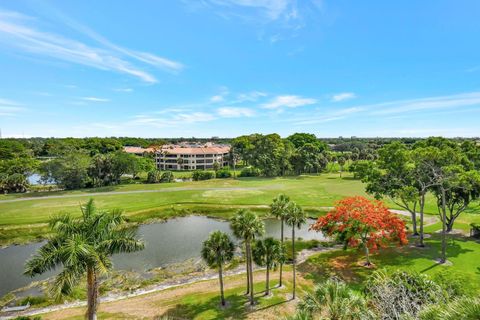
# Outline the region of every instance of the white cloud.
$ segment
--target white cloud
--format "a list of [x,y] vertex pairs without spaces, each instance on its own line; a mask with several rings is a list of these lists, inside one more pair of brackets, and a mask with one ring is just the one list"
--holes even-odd
[[415,112],[427,110],[443,109],[463,107],[474,106],[480,106],[480,92],[472,92],[469,93],[445,96],[433,97],[418,99],[404,100],[394,101],[378,104],[367,106],[371,109],[377,109],[371,113],[373,114],[378,115],[386,115],[410,112]]
[[237,100],[234,102],[243,102],[248,101],[252,102],[256,101],[260,98],[268,96],[267,95],[267,93],[259,91],[251,91],[253,92],[242,93],[237,96]]
[[262,105],[263,108],[268,109],[278,109],[286,107],[291,108],[315,104],[318,100],[310,98],[305,98],[300,96],[292,95],[281,95],[283,96],[278,96],[273,99],[269,102]]
[[221,95],[215,95],[211,97],[210,100],[211,102],[216,103],[224,101],[224,97]]
[[113,71],[130,75],[149,83],[153,83],[157,82],[156,78],[151,74],[143,70],[125,59],[129,57],[141,62],[170,71],[175,72],[179,71],[184,67],[181,63],[161,57],[155,55],[150,53],[136,51],[115,45],[89,29],[73,22],[69,21],[70,26],[75,26],[75,29],[86,34],[96,41],[100,43],[103,47],[96,47],[52,33],[39,30],[26,24],[27,19],[17,17],[17,16],[4,11],[0,11],[0,15],[3,19],[0,22],[0,41],[3,45],[16,48],[31,54],[36,54],[74,63],[88,66],[102,70]]
[[25,110],[20,104],[14,101],[0,98],[0,116],[13,116]]
[[351,92],[343,92],[345,93],[340,93],[333,95],[331,101],[334,102],[339,102],[356,98],[356,94]]
[[183,113],[175,115],[174,120],[178,121],[180,123],[184,122],[188,123],[203,122],[211,121],[216,119],[214,116],[208,113],[200,112],[195,112],[191,113]]
[[260,10],[263,14],[271,20],[276,20],[283,15],[284,15],[289,8],[291,1],[287,0],[211,0],[208,2],[215,4],[230,7],[234,6]]
[[95,97],[85,97],[81,98],[82,100],[94,102],[109,102],[110,100],[110,99]]
[[116,88],[118,89],[114,89],[114,91],[121,92],[129,93],[135,91],[131,88]]
[[338,120],[344,119],[350,115],[354,114],[359,113],[366,109],[359,107],[353,107],[351,108],[347,108],[332,112],[327,113],[321,116],[314,116],[306,118],[300,119],[296,119],[296,125],[304,125],[322,123]]
[[230,107],[223,107],[216,110],[220,117],[229,118],[247,117],[251,117],[255,114],[254,110],[248,108]]

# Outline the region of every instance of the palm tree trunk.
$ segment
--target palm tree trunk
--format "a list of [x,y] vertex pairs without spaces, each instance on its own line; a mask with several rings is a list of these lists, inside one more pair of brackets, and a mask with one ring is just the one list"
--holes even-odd
[[87,311],[86,318],[89,320],[96,320],[97,318],[98,293],[98,282],[96,274],[92,267],[87,268]]
[[219,263],[219,280],[220,284],[221,298],[221,305],[224,306],[225,306],[226,302],[225,304],[224,292],[223,275],[222,265],[223,264]]
[[250,241],[247,241],[248,260],[249,270],[249,283],[250,305],[253,306],[254,304],[254,296],[253,277],[253,273],[252,258]]
[[245,260],[246,266],[247,286],[247,287],[245,295],[249,295],[250,291],[250,274],[249,263],[250,259],[249,254],[247,247],[247,242],[245,239],[245,254],[246,262]]
[[266,273],[266,290],[265,295],[268,296],[270,292],[268,291],[270,291],[269,288],[269,267],[267,264]]
[[[283,263],[280,263],[279,274],[279,287],[282,287],[282,283],[283,267]],[[283,248],[284,238],[284,220],[282,217],[281,222],[281,242]]]
[[296,297],[296,266],[295,247],[295,226],[293,226],[292,229],[292,247],[293,271],[293,290],[292,299],[295,299]]

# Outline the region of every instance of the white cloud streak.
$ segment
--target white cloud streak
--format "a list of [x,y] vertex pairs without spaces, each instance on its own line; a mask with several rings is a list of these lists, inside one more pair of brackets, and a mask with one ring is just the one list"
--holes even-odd
[[157,82],[157,79],[151,74],[141,69],[125,59],[127,57],[132,58],[138,61],[173,72],[178,72],[183,68],[183,64],[149,53],[136,51],[121,47],[114,44],[87,28],[73,22],[69,20],[69,26],[74,26],[76,30],[80,31],[100,43],[103,47],[96,47],[52,33],[39,30],[26,24],[32,20],[20,14],[13,12],[0,11],[0,41],[3,45],[16,48],[28,53],[41,55],[65,61],[88,66],[98,69],[118,72],[130,75],[138,78],[145,82],[152,83]]
[[307,98],[303,97],[294,95],[282,95],[276,97],[269,102],[262,105],[263,108],[268,109],[294,108],[304,106],[311,105],[317,103],[317,99]]
[[218,115],[225,118],[232,118],[247,117],[251,117],[255,115],[255,111],[251,109],[247,108],[235,107],[222,107],[217,110]]
[[95,97],[82,97],[84,98],[80,98],[83,100],[93,102],[109,102],[110,100],[110,99]]
[[343,92],[345,93],[340,93],[333,95],[331,101],[334,102],[339,102],[356,98],[356,94],[351,92]]

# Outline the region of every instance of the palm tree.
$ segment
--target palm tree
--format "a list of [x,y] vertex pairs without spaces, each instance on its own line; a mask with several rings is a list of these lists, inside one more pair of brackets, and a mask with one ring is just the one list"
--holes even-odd
[[[280,194],[275,198],[270,206],[271,215],[280,220],[281,222],[281,242],[283,246],[284,240],[284,223],[286,212],[287,207],[290,201],[289,197],[283,194]],[[279,287],[283,286],[282,285],[283,263],[280,263],[279,274]]]
[[295,228],[300,229],[303,224],[306,223],[306,216],[302,208],[294,202],[290,202],[287,208],[287,213],[285,218],[285,222],[292,227],[292,242],[293,280],[293,299],[297,298],[296,297],[296,268],[295,245]]
[[253,250],[253,257],[254,261],[257,265],[266,267],[266,287],[265,294],[267,297],[270,293],[269,278],[270,270],[276,268],[278,264],[282,263],[285,259],[285,250],[283,244],[279,241],[271,237],[269,237],[263,240],[257,240]]
[[138,251],[144,249],[144,243],[136,238],[136,228],[127,226],[122,212],[118,210],[107,212],[96,210],[93,200],[89,200],[81,209],[82,217],[76,218],[69,214],[62,215],[52,218],[49,225],[54,234],[26,264],[25,274],[31,277],[62,266],[63,270],[57,275],[52,290],[55,298],[60,299],[62,295],[68,295],[86,273],[87,279],[87,312],[86,316],[89,320],[96,319],[96,314],[98,303],[99,275],[106,273],[113,268],[110,256],[116,253]]
[[250,211],[245,209],[240,209],[232,219],[230,225],[236,237],[244,240],[246,254],[247,276],[247,291],[250,295],[250,304],[254,306],[253,270],[251,243],[257,236],[262,236],[265,231],[265,227],[263,221],[260,220],[257,215]]
[[322,285],[316,287],[313,292],[307,293],[303,300],[299,303],[298,308],[299,314],[304,316],[296,319],[316,319],[320,314],[322,319],[346,320],[361,319],[375,319],[374,313],[370,311],[366,302],[363,298],[355,293],[347,287],[345,283],[335,280],[329,280]]
[[213,232],[209,235],[208,239],[204,241],[201,253],[202,257],[209,266],[212,267],[218,268],[219,276],[220,287],[221,297],[221,305],[225,306],[224,290],[223,285],[223,265],[226,263],[231,261],[234,255],[234,251],[235,249],[234,244],[227,234],[218,230]]

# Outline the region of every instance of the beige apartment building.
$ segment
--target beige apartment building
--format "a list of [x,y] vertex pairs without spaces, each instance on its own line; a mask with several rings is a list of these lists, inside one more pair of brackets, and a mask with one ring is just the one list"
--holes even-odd
[[124,150],[129,153],[133,153],[138,155],[146,153],[154,153],[155,161],[156,165],[159,170],[196,170],[213,169],[214,163],[218,163],[220,168],[229,165],[228,157],[230,149],[230,146],[226,145],[219,145],[210,143],[202,144],[184,144],[172,145],[163,145],[161,148],[157,149],[150,148],[144,149],[136,147],[125,147]]

